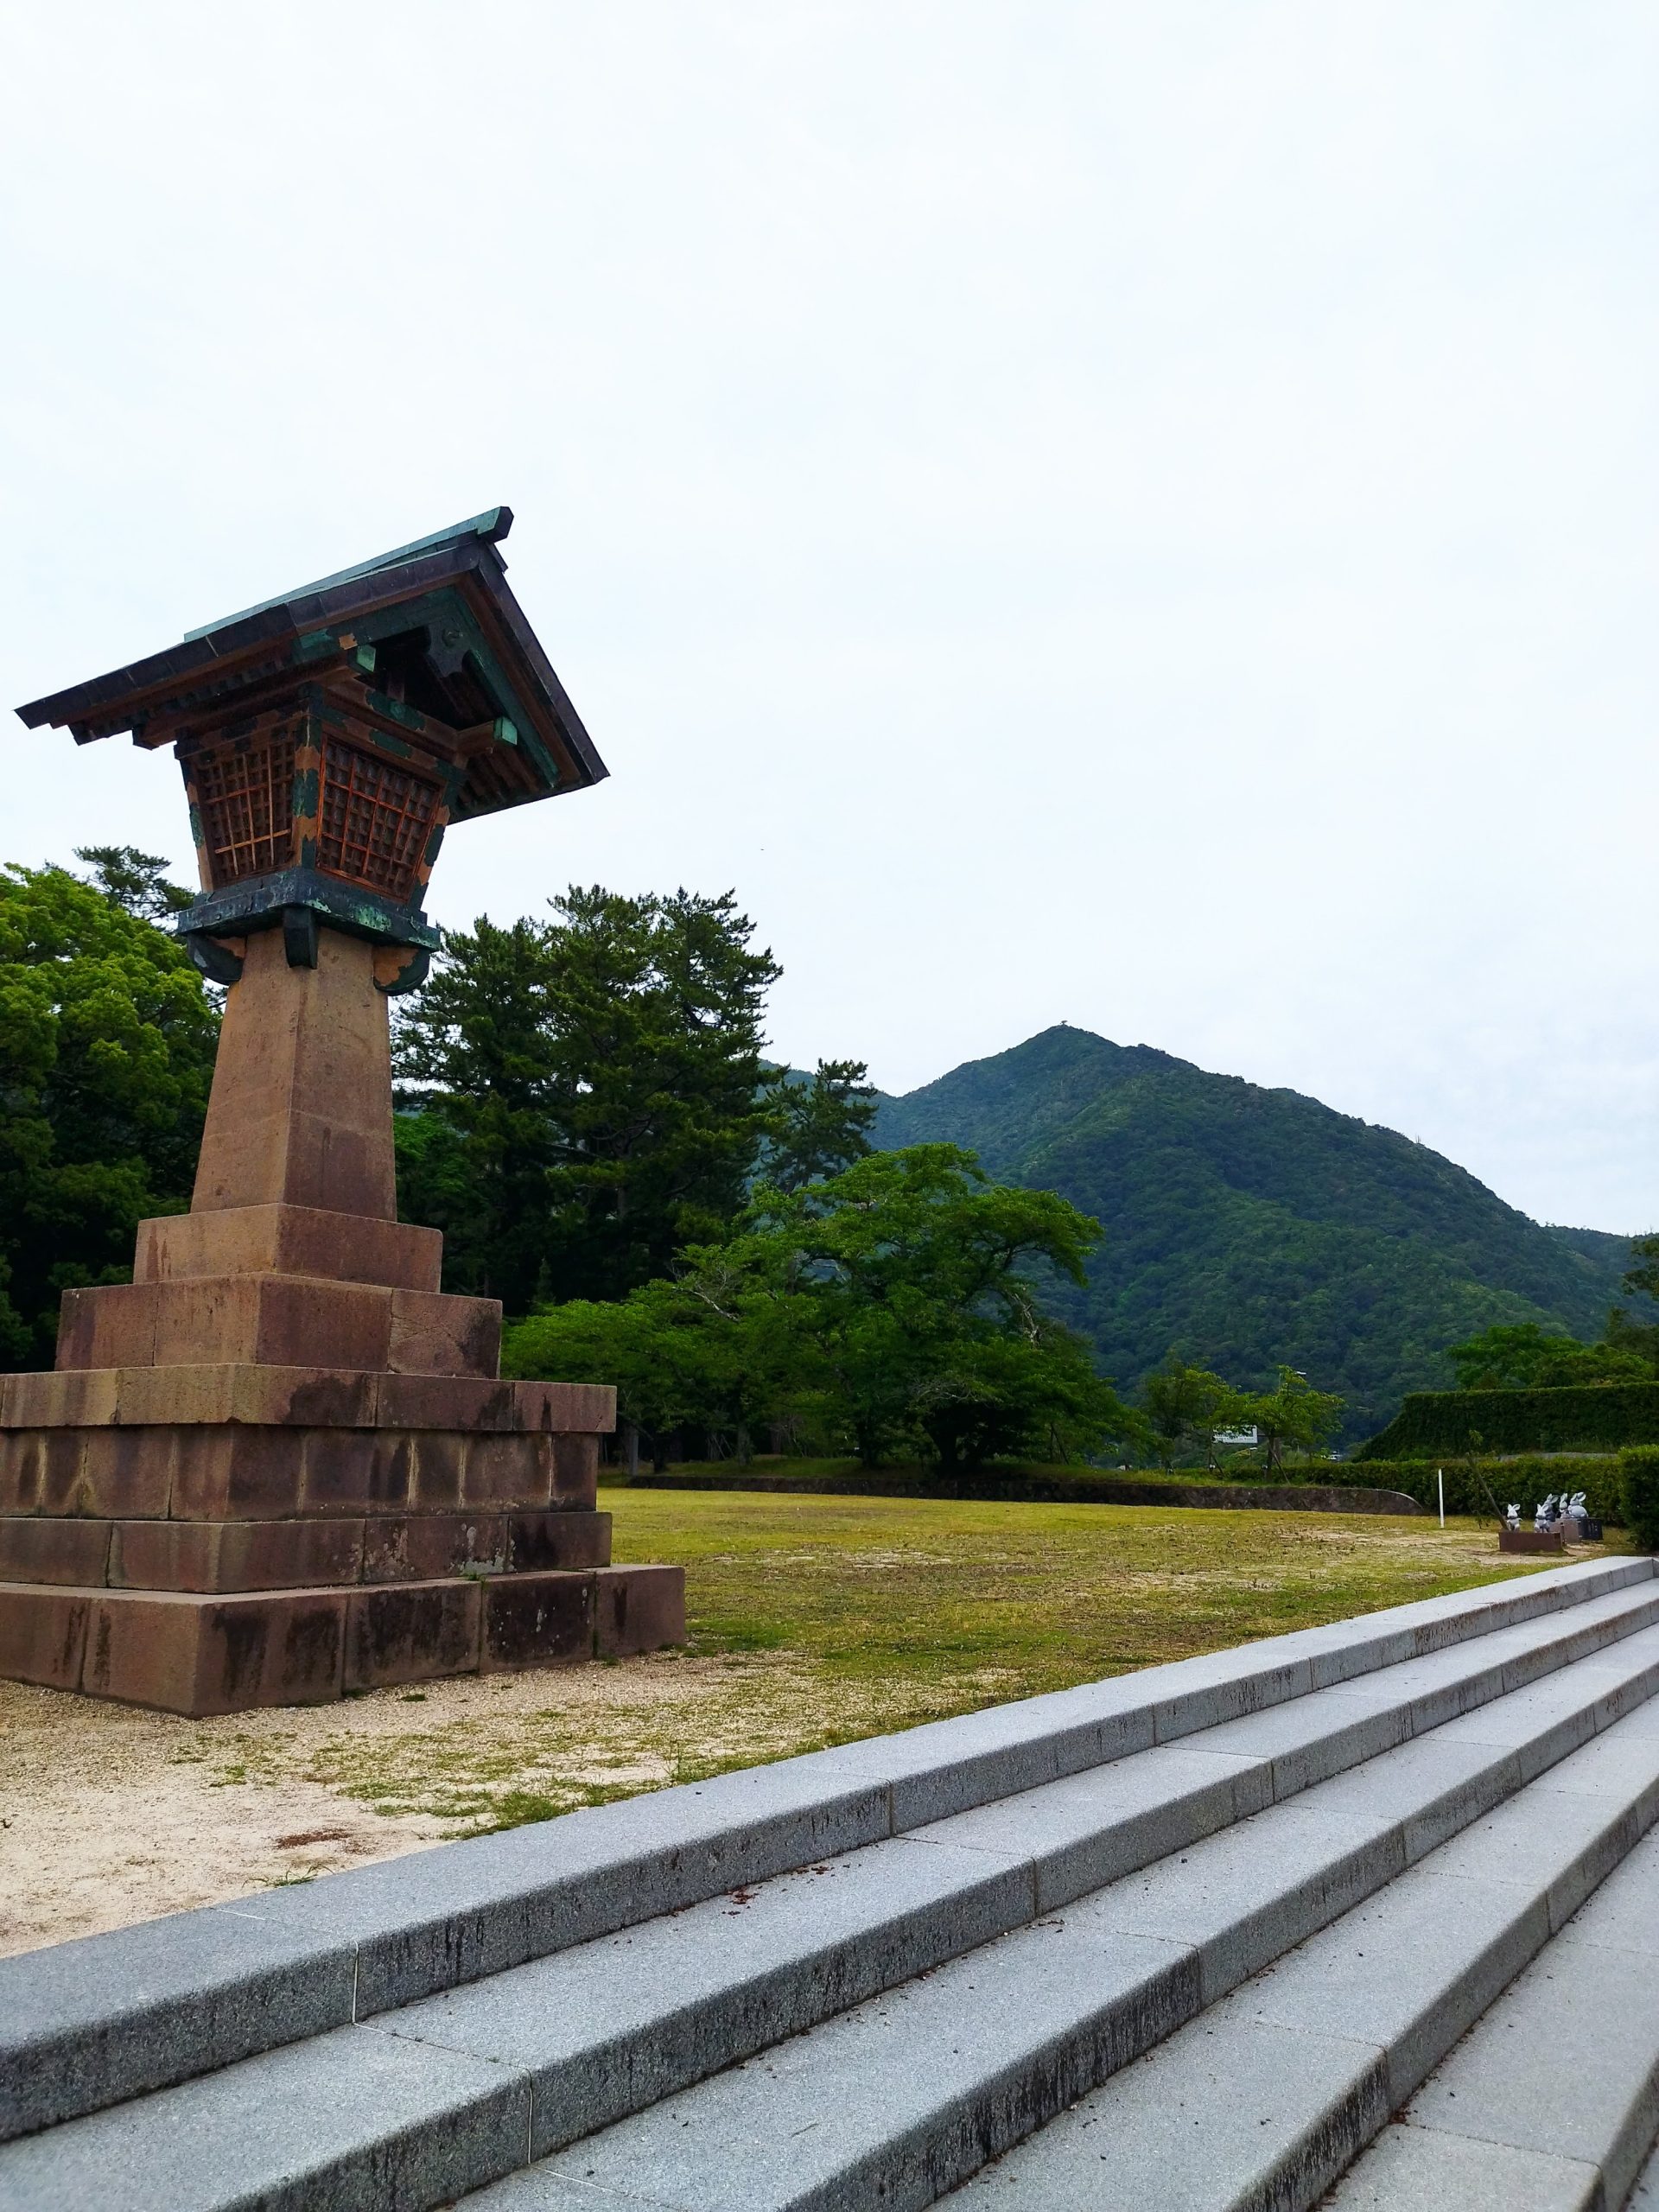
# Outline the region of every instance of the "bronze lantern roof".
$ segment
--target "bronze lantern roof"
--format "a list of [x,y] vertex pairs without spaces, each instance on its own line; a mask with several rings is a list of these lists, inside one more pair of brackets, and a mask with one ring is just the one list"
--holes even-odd
[[314,939],[318,919],[393,944],[431,947],[437,940],[419,905],[447,824],[596,784],[608,772],[505,581],[499,544],[512,525],[511,510],[500,507],[199,628],[176,645],[17,709],[27,726],[67,726],[79,744],[128,731],[147,750],[173,745],[184,775],[204,890],[177,925],[201,966],[217,975],[226,960],[211,941],[281,922],[297,957]]
[[17,709],[27,727],[67,726],[79,744],[130,731],[137,744],[151,749],[173,741],[205,716],[234,703],[248,709],[298,675],[346,671],[398,722],[470,742],[471,757],[449,813],[457,821],[597,783],[608,772],[505,578],[505,563],[497,548],[512,526],[512,510],[503,506],[193,631],[181,644]]

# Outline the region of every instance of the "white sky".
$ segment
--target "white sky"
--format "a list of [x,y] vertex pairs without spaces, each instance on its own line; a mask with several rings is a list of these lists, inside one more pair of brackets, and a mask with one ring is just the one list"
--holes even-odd
[[[613,772],[601,791],[458,830],[434,881],[437,919],[511,918],[574,877],[626,888],[735,887],[788,972],[774,1003],[782,1055],[863,1055],[883,1086],[901,1090],[1062,1019],[1320,1098],[1435,1146],[1538,1217],[1627,1230],[1659,1221],[1659,929],[1656,929],[1656,219],[1659,10],[1596,0],[1205,0],[537,4],[55,4],[10,10],[0,59],[0,174],[4,179],[0,700],[19,702],[164,645],[189,626],[505,499],[516,509],[511,579]],[[170,761],[13,727],[3,855],[31,861],[117,840],[188,857],[182,802]]]

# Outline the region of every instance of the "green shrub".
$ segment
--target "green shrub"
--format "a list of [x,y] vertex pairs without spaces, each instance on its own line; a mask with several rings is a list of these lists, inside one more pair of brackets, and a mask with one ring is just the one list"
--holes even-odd
[[1612,1453],[1630,1445],[1659,1444],[1659,1383],[1648,1382],[1554,1389],[1414,1393],[1408,1396],[1394,1421],[1360,1447],[1355,1457],[1358,1461],[1428,1459],[1444,1456],[1584,1452]]
[[1659,1551],[1659,1446],[1649,1445],[1628,1448],[1620,1452],[1619,1462],[1623,1487],[1624,1523],[1637,1548],[1647,1552]]

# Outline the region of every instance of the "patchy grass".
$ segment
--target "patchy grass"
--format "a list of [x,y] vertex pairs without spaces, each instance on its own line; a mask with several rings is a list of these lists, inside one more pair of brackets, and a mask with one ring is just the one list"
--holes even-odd
[[606,1490],[619,1561],[678,1560],[688,1568],[690,1649],[619,1664],[428,1683],[327,1707],[258,1712],[196,1722],[0,1682],[0,1809],[13,1823],[0,1842],[0,1951],[111,1925],[471,1834],[1225,1645],[1550,1566],[1498,1557],[1491,1528],[1433,1519],[766,1493],[657,1491]]
[[584,1669],[580,1698],[556,1694],[576,1677],[542,1675],[537,1707],[489,1713],[490,1684],[474,1684],[467,1724],[435,1713],[416,1730],[336,1732],[314,1752],[307,1775],[391,1817],[424,1812],[456,1834],[548,1817],[553,1813],[1350,1615],[1499,1579],[1516,1570],[1478,1524],[1365,1516],[1224,1512],[771,1493],[646,1491],[618,1485],[607,1491],[619,1561],[677,1560],[688,1569],[689,1654],[616,1669],[604,1688]]
[[919,1688],[959,1711],[1503,1578],[1518,1563],[1497,1555],[1491,1531],[1465,1519],[1440,1530],[1432,1518],[734,1492],[649,1491],[607,1489],[618,1560],[679,1560],[687,1567],[692,1652],[790,1651],[830,1683],[856,1685],[903,1707]]

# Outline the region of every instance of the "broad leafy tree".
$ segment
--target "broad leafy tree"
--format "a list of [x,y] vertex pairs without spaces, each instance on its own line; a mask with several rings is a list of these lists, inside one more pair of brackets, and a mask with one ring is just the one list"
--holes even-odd
[[[1460,1389],[1548,1389],[1651,1378],[1652,1367],[1637,1349],[1616,1340],[1592,1344],[1583,1344],[1565,1332],[1547,1332],[1536,1324],[1497,1325],[1452,1347],[1448,1353]],[[1624,1318],[1615,1313],[1614,1324]]]
[[633,1435],[658,1469],[666,1465],[670,1437],[688,1423],[707,1424],[714,1409],[709,1330],[696,1309],[668,1282],[654,1282],[620,1301],[571,1300],[531,1316],[509,1331],[504,1347],[503,1371],[515,1375],[607,1383],[616,1387],[619,1428]]
[[1172,1353],[1162,1366],[1147,1379],[1142,1392],[1144,1412],[1154,1453],[1166,1471],[1195,1450],[1200,1451],[1207,1465],[1214,1463],[1214,1435],[1217,1428],[1237,1426],[1243,1418],[1242,1395],[1221,1377],[1200,1367],[1181,1362]]
[[[813,1431],[831,1448],[852,1447],[867,1465],[921,1453],[951,1471],[1012,1456],[1054,1459],[1085,1453],[1135,1428],[1135,1420],[1094,1370],[1086,1344],[1044,1311],[1034,1277],[1043,1268],[1077,1279],[1095,1238],[1094,1224],[1053,1193],[995,1185],[956,1147],[929,1146],[863,1156],[841,1173],[789,1192],[762,1185],[734,1237],[685,1251],[672,1281],[634,1293],[643,1369],[674,1329],[682,1332],[659,1376],[645,1382],[633,1402],[643,1427],[681,1417],[729,1429],[740,1442],[762,1423],[789,1422]],[[576,1346],[558,1310],[511,1333],[508,1355],[518,1372],[555,1372]]]
[[1318,1391],[1300,1371],[1281,1364],[1274,1389],[1244,1398],[1237,1409],[1243,1421],[1257,1427],[1266,1467],[1271,1471],[1283,1466],[1287,1452],[1298,1451],[1310,1455],[1330,1440],[1340,1426],[1345,1405],[1340,1395]]
[[[137,1221],[188,1206],[212,1075],[218,1020],[188,955],[144,914],[170,910],[159,888],[161,863],[122,849],[84,854],[100,870],[101,887],[55,868],[0,867],[0,1356],[11,1366],[51,1365],[60,1291],[73,1285],[130,1280]],[[127,864],[154,871],[135,885]]]
[[1097,1228],[1057,1194],[992,1183],[970,1154],[946,1144],[869,1154],[840,1174],[793,1194],[761,1190],[740,1256],[803,1306],[801,1319],[860,1458],[868,1465],[918,1442],[947,1469],[1020,1452],[1052,1459],[1092,1448],[1125,1419],[1115,1393],[1096,1376],[1084,1343],[1044,1312],[1033,1278],[1040,1265],[1079,1281]]

